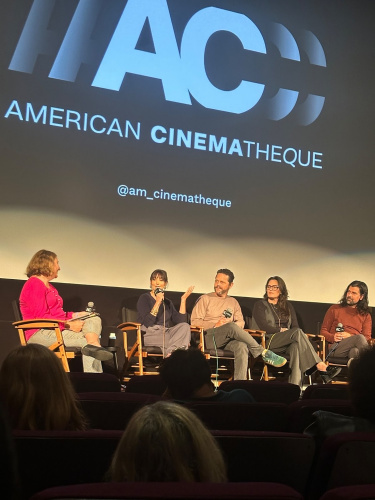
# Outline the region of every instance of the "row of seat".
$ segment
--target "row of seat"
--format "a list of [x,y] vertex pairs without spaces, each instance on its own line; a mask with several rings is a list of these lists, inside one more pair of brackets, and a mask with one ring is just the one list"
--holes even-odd
[[[252,404],[246,403],[227,403],[204,401],[192,401],[184,404],[196,413],[209,429],[234,430],[297,432],[303,432],[305,428],[313,422],[313,413],[318,410],[323,410],[346,415],[352,415],[353,411],[349,400],[329,399],[303,399],[289,404],[276,402],[260,402]],[[90,427],[94,429],[123,430],[131,417],[142,406],[161,400],[162,396],[147,394],[122,392],[112,393],[91,392],[93,393],[80,393],[79,398],[84,411],[89,421]]]
[[240,484],[230,483],[221,484],[215,483],[105,483],[88,484],[51,488],[33,496],[31,500],[73,499],[77,500],[94,499],[129,499],[133,500],[138,499],[145,500],[150,499],[164,499],[175,500],[179,499],[232,500],[238,499],[247,500],[303,500],[301,494],[286,485],[275,483],[244,482]]
[[[226,381],[221,384],[220,389],[227,391],[238,388],[248,391],[257,400],[256,404],[228,404],[206,401],[193,401],[188,404],[211,429],[283,431],[302,432],[313,420],[313,413],[321,409],[350,416],[353,410],[348,398],[348,388],[344,385],[316,385],[308,386],[299,400],[299,386],[283,382],[245,381]],[[71,372],[69,375],[76,390],[89,421],[91,428],[122,430],[135,411],[145,404],[149,404],[161,399],[165,387],[159,375],[141,376],[134,376],[127,384],[125,392],[121,392],[121,386],[116,377],[106,374],[88,374]]]
[[[375,477],[375,435],[367,433],[354,433],[337,435],[328,438],[315,457],[315,442],[311,437],[298,433],[227,431],[212,431],[222,450],[228,469],[228,478],[230,483],[250,482],[254,484],[258,482],[271,482],[283,484],[308,500],[317,500],[329,489],[351,485],[372,483]],[[63,432],[49,431],[15,431],[14,437],[21,478],[21,482],[24,487],[23,498],[26,499],[37,492],[50,487],[104,481],[114,451],[122,434],[122,431],[67,431]],[[73,498],[62,496],[37,496],[38,500],[44,498]],[[131,498],[156,498],[150,495],[146,497],[135,496]],[[120,498],[116,495],[102,498]],[[250,496],[253,487],[248,485]],[[85,498],[99,498],[86,495]],[[267,498],[280,498],[271,495]],[[74,498],[81,498],[78,493]]]
[[[250,500],[302,500],[302,495],[290,488],[280,483],[247,483],[235,484],[231,483],[223,484],[199,483],[180,484],[172,483],[96,483],[53,488],[36,494],[31,500],[57,500],[72,499],[76,500],[99,499],[158,499],[162,498],[171,500],[186,499],[225,500],[237,499]],[[328,491],[322,496],[320,500],[375,500],[375,484],[365,484],[335,488]]]
[[[256,380],[232,380],[224,381],[220,386],[220,390],[229,391],[236,389],[242,389],[248,391],[254,398],[258,402],[276,402],[289,404],[294,401],[297,401],[300,397],[300,390],[298,386],[286,382],[272,381],[272,383]],[[120,392],[122,387],[119,381],[115,376],[106,373],[100,374],[77,372],[70,372],[69,376],[74,386],[76,392]],[[138,393],[162,395],[167,388],[158,374],[145,376],[133,376],[126,384],[126,393]],[[315,384],[306,387],[302,395],[302,399],[349,399],[349,390],[347,385],[339,384]]]

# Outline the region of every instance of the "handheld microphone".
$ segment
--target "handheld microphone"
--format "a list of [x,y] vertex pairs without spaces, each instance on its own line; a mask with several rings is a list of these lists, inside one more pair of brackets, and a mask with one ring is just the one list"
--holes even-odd
[[223,315],[225,318],[229,318],[232,317],[233,313],[233,309],[232,308],[228,308],[223,311]]
[[[335,342],[332,347],[328,353],[326,357],[326,360],[333,354],[339,345],[340,342]],[[337,333],[346,331],[342,323],[338,323],[335,329],[335,330]]]
[[156,295],[160,293],[164,293],[164,289],[163,289],[159,287],[157,287],[156,289],[155,287],[154,294]]

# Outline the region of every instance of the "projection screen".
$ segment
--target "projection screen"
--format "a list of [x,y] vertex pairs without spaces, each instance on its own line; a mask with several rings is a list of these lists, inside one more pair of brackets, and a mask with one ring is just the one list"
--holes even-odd
[[372,0],[266,0],[1,0],[1,157],[2,167],[0,277],[22,279],[27,263],[36,251],[44,247],[58,253],[61,269],[59,280],[64,282],[144,288],[154,268],[167,269],[172,290],[182,290],[194,283],[198,292],[211,291],[217,268],[230,267],[236,276],[233,295],[262,296],[267,277],[277,274],[286,280],[292,299],[336,303],[349,282],[357,278],[368,283],[371,297],[375,286],[374,233],[373,229],[374,149],[375,11]]

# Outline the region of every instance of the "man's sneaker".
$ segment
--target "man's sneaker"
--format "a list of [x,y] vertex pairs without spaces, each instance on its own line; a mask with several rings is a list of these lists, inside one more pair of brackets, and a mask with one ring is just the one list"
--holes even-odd
[[267,364],[273,366],[277,367],[281,367],[285,365],[287,361],[287,359],[281,356],[280,356],[269,350],[265,350],[262,354],[263,361]]

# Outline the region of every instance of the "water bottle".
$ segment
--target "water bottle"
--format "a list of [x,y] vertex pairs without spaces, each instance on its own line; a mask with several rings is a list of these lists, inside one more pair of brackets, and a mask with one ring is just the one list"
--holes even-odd
[[89,301],[86,308],[86,312],[91,313],[96,311],[96,309],[94,304],[91,300],[90,303]]

